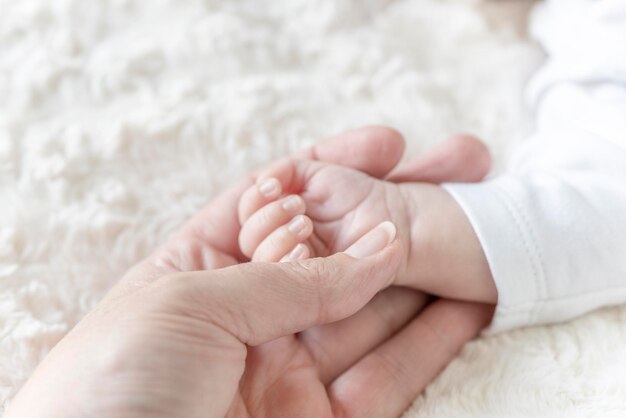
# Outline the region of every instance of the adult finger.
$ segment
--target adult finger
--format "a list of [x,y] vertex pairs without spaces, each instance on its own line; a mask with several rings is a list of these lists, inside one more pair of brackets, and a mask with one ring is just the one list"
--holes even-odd
[[487,174],[491,167],[491,158],[487,146],[477,138],[470,135],[460,134],[452,137],[428,151],[400,165],[390,176],[388,180],[395,182],[410,182],[415,181],[431,183],[452,182],[474,182],[481,181]]
[[388,242],[373,255],[361,254],[366,258],[356,258],[340,253],[330,257],[305,260],[295,263],[246,263],[211,272],[196,272],[167,276],[156,284],[162,287],[160,293],[170,304],[175,304],[199,319],[217,325],[247,345],[256,345],[318,325],[343,319],[358,311],[382,289],[389,285],[397,273],[402,257],[401,243],[390,235]]
[[334,381],[328,389],[337,417],[395,417],[400,415],[424,389],[458,353],[467,341],[476,336],[490,321],[493,310],[493,306],[441,299],[428,306],[423,312],[396,335],[361,360]]
[[379,126],[369,126],[348,131],[331,137],[296,156],[302,158],[327,162],[353,168],[377,178],[382,178],[394,169],[403,156],[405,145],[404,139],[400,133],[392,128]]
[[317,327],[310,328],[299,334],[300,339],[315,361],[321,381],[325,384],[329,383],[377,346],[388,339],[418,313],[428,302],[430,296],[418,291],[394,286],[379,293],[364,307],[357,313],[341,321]]

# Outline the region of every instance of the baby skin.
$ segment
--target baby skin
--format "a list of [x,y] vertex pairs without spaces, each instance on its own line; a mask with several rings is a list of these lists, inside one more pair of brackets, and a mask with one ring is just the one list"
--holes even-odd
[[277,162],[259,175],[256,183],[243,194],[239,203],[239,218],[242,226],[239,238],[241,252],[255,262],[297,261],[310,257],[321,257],[340,252],[355,256],[367,250],[364,246],[380,247],[380,241],[400,240],[403,250],[403,261],[393,284],[419,289],[440,296],[483,302],[495,302],[497,294],[486,260],[474,231],[462,210],[451,196],[440,186],[422,183],[394,183],[374,178],[360,171],[323,162],[292,158]]

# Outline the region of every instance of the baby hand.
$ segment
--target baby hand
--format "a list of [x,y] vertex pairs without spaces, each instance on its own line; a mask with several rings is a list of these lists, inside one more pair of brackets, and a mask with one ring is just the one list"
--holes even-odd
[[402,249],[402,260],[393,284],[412,287],[440,296],[479,301],[494,302],[496,292],[486,259],[476,235],[464,212],[452,197],[442,187],[421,183],[408,183],[396,184],[374,178],[362,172],[342,166],[310,160],[288,159],[275,164],[260,175],[257,183],[242,195],[239,205],[239,218],[242,226],[238,242],[243,253],[253,261],[275,262],[327,256],[341,251],[358,257],[359,252],[367,252],[362,246],[398,240]]
[[359,171],[339,166],[305,160],[290,159],[279,162],[260,176],[256,184],[244,193],[239,203],[239,217],[242,225],[239,242],[242,253],[254,261],[292,261],[310,257],[327,256],[341,251],[356,256],[368,250],[363,246],[375,246],[383,242],[389,242],[396,237],[395,221],[402,223],[406,220],[401,199],[396,186],[373,178]]
[[[299,195],[290,195],[280,198],[272,198],[273,194],[282,189],[277,179],[269,177],[247,191],[247,201],[243,199],[239,211],[246,213],[245,208],[251,210],[266,200],[270,201],[256,211],[246,219],[241,220],[243,224],[239,237],[240,247],[243,253],[253,261],[271,262],[280,261],[295,261],[307,258],[311,255],[310,247],[305,241],[311,238],[314,229],[311,218],[299,212],[306,212],[306,203]],[[346,254],[356,257],[360,257],[373,252],[372,248],[380,248],[393,241],[396,235],[395,225],[389,221],[385,221],[366,234],[354,244],[345,250]],[[287,222],[290,216],[294,217]]]
[[313,225],[311,219],[305,215],[306,207],[304,200],[297,194],[283,195],[283,187],[276,178],[270,177],[258,181],[256,185],[247,190],[240,202],[239,209],[240,222],[242,226],[239,238],[239,243],[242,253],[254,261],[268,262],[301,260],[309,257],[310,249],[304,242],[310,237],[313,231]]

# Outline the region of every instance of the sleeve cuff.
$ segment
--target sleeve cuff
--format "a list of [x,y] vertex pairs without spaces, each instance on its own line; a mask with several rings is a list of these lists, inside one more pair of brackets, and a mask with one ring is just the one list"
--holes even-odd
[[513,196],[516,190],[523,194],[522,190],[514,179],[502,177],[491,181],[473,184],[450,183],[442,185],[453,197],[465,212],[475,231],[485,253],[498,293],[498,302],[492,323],[486,332],[495,333],[532,324],[536,321],[539,302],[545,298],[547,292],[541,256],[532,227],[528,221],[528,217]]

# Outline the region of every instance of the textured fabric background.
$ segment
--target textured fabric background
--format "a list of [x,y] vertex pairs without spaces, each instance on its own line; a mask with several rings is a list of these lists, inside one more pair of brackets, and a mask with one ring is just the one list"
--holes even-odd
[[[178,0],[0,0],[0,403],[7,403],[49,349],[89,310],[124,271],[160,243],[189,216],[235,178],[270,159],[287,154],[332,133],[364,124],[389,124],[406,134],[409,154],[421,151],[460,129],[482,135],[492,147],[501,168],[505,157],[532,128],[522,97],[524,82],[542,59],[540,51],[523,37],[527,2],[486,3],[467,0],[274,0],[270,1]],[[554,417],[623,416],[626,408],[626,309],[617,308],[590,315],[566,325],[517,331],[472,342],[415,403],[406,417]]]

